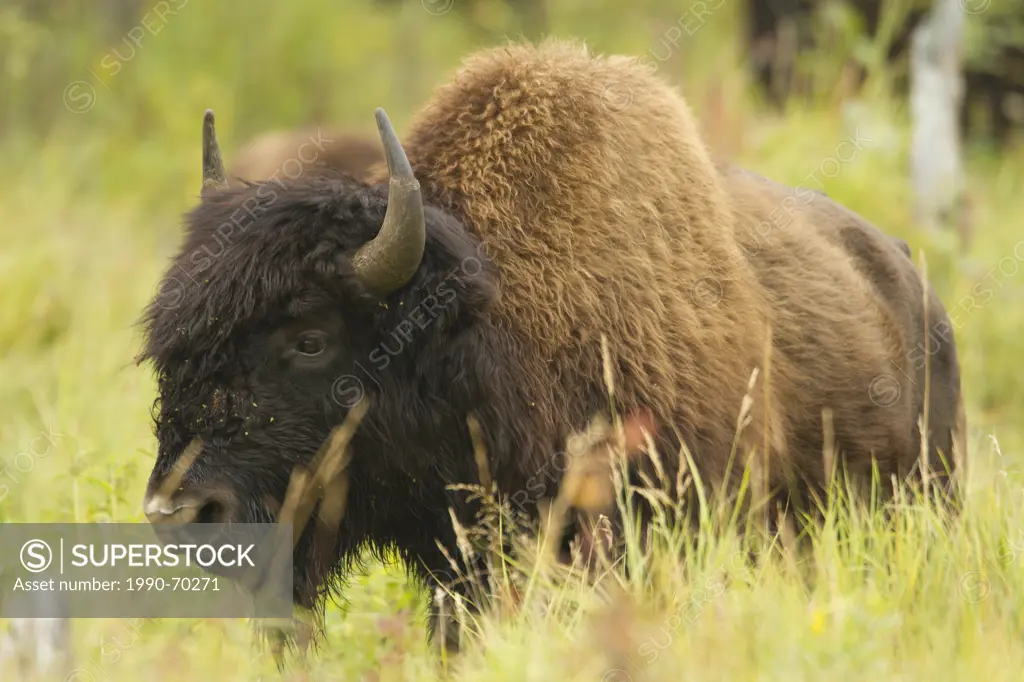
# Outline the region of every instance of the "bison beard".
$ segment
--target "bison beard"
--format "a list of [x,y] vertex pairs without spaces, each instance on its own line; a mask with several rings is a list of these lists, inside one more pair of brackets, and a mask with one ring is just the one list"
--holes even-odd
[[[324,174],[289,182],[224,188],[222,168],[213,170],[201,203],[188,217],[187,239],[147,312],[145,357],[153,362],[161,382],[155,417],[159,449],[146,503],[150,519],[270,520],[296,466],[306,466],[359,397],[370,406],[351,443],[346,511],[332,546],[314,549],[305,535],[296,552],[296,600],[318,608],[364,549],[396,552],[425,584],[455,578],[445,553],[459,557],[449,509],[463,525],[472,525],[477,507],[449,485],[479,481],[466,416],[473,412],[481,425],[490,471],[502,496],[531,514],[560,484],[558,457],[568,435],[608,408],[600,338],[608,338],[618,410],[651,414],[666,474],[674,478],[684,440],[706,484],[734,492],[745,462],[728,463],[747,384],[771,347],[770,384],[757,383],[739,446],[765,461],[764,480],[780,503],[802,504],[824,488],[822,409],[831,409],[837,449],[851,477],[869,478],[874,461],[883,481],[911,476],[919,459],[925,365],[915,353],[930,326],[929,469],[941,472],[964,434],[956,353],[949,322],[933,293],[926,312],[919,274],[897,242],[819,193],[795,191],[712,161],[683,99],[634,59],[593,57],[576,44],[554,43],[510,47],[475,54],[420,112],[407,135],[406,149],[419,186],[399,177],[403,156],[388,146],[392,180],[372,185]],[[156,495],[183,450],[196,437],[203,446],[173,499]],[[407,268],[410,252],[418,257],[407,273],[366,276],[367,263]],[[366,256],[371,239],[384,250]]]

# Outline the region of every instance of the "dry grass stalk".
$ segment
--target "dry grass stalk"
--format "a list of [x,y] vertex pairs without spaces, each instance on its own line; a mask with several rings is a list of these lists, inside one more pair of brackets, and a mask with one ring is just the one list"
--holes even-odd
[[459,521],[453,508],[449,508],[449,513],[456,539],[456,545],[467,565],[471,565],[475,554],[466,529]]
[[368,410],[368,401],[362,400],[353,407],[342,424],[334,429],[311,463],[311,468],[295,467],[277,520],[282,524],[291,524],[293,528],[293,545],[297,542],[309,521],[313,508],[320,499],[326,500],[328,491],[335,493],[335,499],[327,505],[328,513],[334,518],[326,519],[321,516],[322,521],[330,521],[335,525],[322,524],[324,533],[335,532],[343,517],[348,488],[348,482],[345,474],[350,458],[348,447],[358,425]]
[[967,435],[962,427],[967,423],[963,414],[964,408],[962,395],[958,405],[957,425],[960,432],[955,435],[952,445],[952,458],[954,465],[954,474],[952,483],[955,488],[951,488],[951,493],[954,489],[959,495],[965,495],[968,489],[967,482]]
[[164,498],[169,498],[179,489],[181,481],[187,471],[192,465],[202,451],[202,442],[199,437],[195,437],[190,442],[173,466],[171,470],[158,489],[157,496]]
[[[272,561],[270,570],[274,576],[285,570],[287,559],[297,544],[309,521],[317,502],[321,502],[313,539],[315,551],[329,554],[345,512],[349,487],[346,471],[350,458],[348,446],[355,431],[368,409],[368,401],[359,401],[349,413],[344,422],[333,430],[308,467],[299,466],[293,470],[284,499],[276,513],[278,524],[292,527],[291,547],[281,546]],[[263,619],[260,624],[269,639],[272,653],[280,668],[288,649],[303,652],[307,650],[315,631],[312,614],[297,609],[290,620]]]
[[474,449],[474,455],[480,478],[480,484],[486,494],[492,494],[493,481],[487,459],[486,451],[482,429],[476,416],[471,414],[467,418],[467,423]]
[[437,620],[435,632],[435,643],[441,654],[443,667],[447,669],[447,658],[448,648],[446,644],[448,640],[447,633],[449,625],[448,622],[448,615],[446,610],[447,602],[447,592],[440,586],[434,590],[434,599],[437,616]]
[[747,390],[742,400],[736,426],[736,441],[734,441],[734,450],[735,448],[735,443],[744,430],[752,423],[752,415],[754,403],[753,394],[760,371],[755,367],[748,382]]
[[798,554],[798,549],[797,536],[794,525],[792,515],[785,510],[781,506],[777,506],[777,524],[781,540],[781,549],[783,553],[786,565],[794,578],[798,577],[799,573],[797,560]]
[[593,566],[602,571],[608,570],[612,566],[611,553],[614,541],[614,531],[609,517],[603,514],[585,513],[581,523],[580,532],[577,538],[572,542],[572,565],[583,567],[584,571]]
[[928,417],[930,398],[930,340],[929,317],[929,289],[927,277],[927,264],[923,250],[919,252],[920,271],[923,301],[923,320],[925,336],[924,340],[925,348],[925,364],[923,398],[923,415],[919,422],[919,429],[921,437],[920,464],[924,497],[928,500],[929,494],[930,473],[928,460],[929,450],[929,424]]
[[[753,423],[754,391],[760,371],[756,366],[751,373],[747,388],[741,402],[729,456],[721,475],[720,485],[712,488],[713,492],[714,510],[717,523],[724,523],[730,509],[728,501],[732,492],[728,489],[733,478],[733,471],[737,454],[743,446],[743,432]],[[744,470],[751,466],[750,457],[757,455],[755,451],[745,451],[746,459]],[[741,489],[735,492],[742,493],[743,484],[741,475]]]
[[688,448],[682,438],[679,438],[680,450],[678,458],[676,481],[675,482],[675,493],[678,504],[682,504],[689,486],[693,483],[693,479],[689,474],[689,463],[692,458]]
[[[570,544],[570,552],[564,563],[580,567],[587,573],[596,566],[607,570],[611,565],[610,555],[615,542],[613,527],[609,518],[615,506],[616,492],[623,484],[619,464],[625,458],[631,458],[643,451],[645,445],[653,452],[653,418],[648,411],[638,411],[629,415],[624,422],[614,426],[601,415],[595,416],[585,429],[570,436],[567,440],[569,464],[556,498],[543,504],[541,518],[546,519],[542,555],[547,563],[559,557],[559,549],[571,510],[577,510],[578,534]],[[659,460],[653,462],[660,479],[665,482],[664,470]]]
[[761,485],[754,489],[760,491],[760,499],[756,501],[755,509],[759,509],[762,515],[763,527],[767,528],[769,524],[768,500],[770,499],[771,465],[771,387],[771,361],[773,342],[772,328],[769,322],[766,328],[763,362],[764,366],[763,397],[763,404],[762,409],[764,429],[762,452],[762,466],[760,472]]
[[831,408],[825,407],[822,411],[823,443],[823,461],[827,495],[831,496],[834,491],[836,470],[835,471],[836,457],[836,445],[834,428],[833,415]]
[[614,406],[615,391],[614,374],[612,367],[610,348],[608,340],[606,335],[602,333],[601,338],[602,361],[604,376],[604,380],[609,399]]

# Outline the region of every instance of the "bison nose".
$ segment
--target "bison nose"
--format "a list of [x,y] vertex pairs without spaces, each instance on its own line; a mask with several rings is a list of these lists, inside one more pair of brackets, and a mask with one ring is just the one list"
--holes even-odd
[[229,515],[229,507],[224,497],[211,492],[197,491],[189,491],[170,496],[158,491],[148,493],[143,501],[143,510],[151,524],[219,523],[227,522]]

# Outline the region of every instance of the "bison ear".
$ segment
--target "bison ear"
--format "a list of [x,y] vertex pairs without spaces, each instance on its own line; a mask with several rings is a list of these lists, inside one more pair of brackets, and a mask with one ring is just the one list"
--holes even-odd
[[407,157],[383,109],[377,108],[375,115],[389,171],[388,203],[382,226],[377,236],[357,250],[352,259],[353,268],[357,276],[370,291],[381,296],[394,292],[408,282],[419,268],[425,247],[425,218],[420,186],[413,173]]
[[203,175],[201,193],[202,198],[208,196],[211,191],[227,188],[226,176],[215,132],[214,114],[212,110],[207,109],[204,115],[202,137],[202,157]]

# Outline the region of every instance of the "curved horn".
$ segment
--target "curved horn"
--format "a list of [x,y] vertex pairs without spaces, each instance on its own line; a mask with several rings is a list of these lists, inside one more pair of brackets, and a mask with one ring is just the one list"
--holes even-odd
[[203,174],[201,195],[206,195],[210,189],[222,189],[228,187],[225,171],[216,137],[214,121],[214,112],[208,108],[204,114],[202,140],[202,158]]
[[408,282],[420,265],[425,245],[425,218],[419,183],[414,177],[411,166],[384,110],[379,108],[374,113],[385,153],[389,174],[388,204],[382,226],[377,236],[357,250],[352,260],[356,275],[377,294],[385,295],[396,290]]

